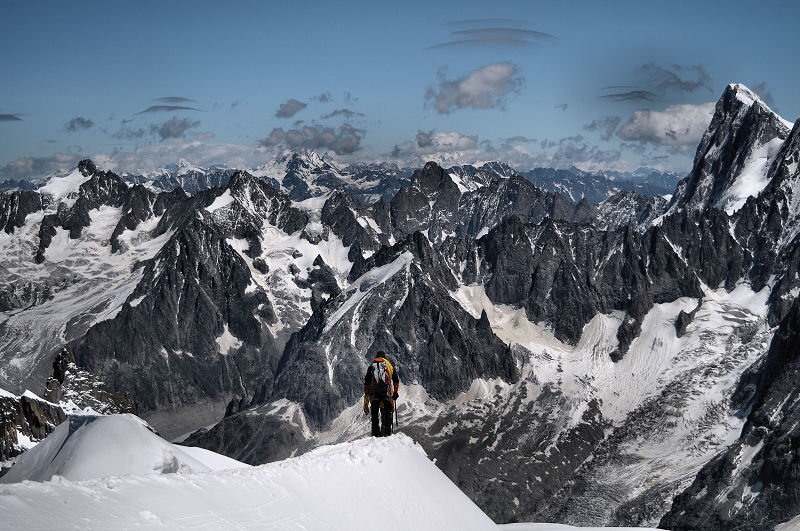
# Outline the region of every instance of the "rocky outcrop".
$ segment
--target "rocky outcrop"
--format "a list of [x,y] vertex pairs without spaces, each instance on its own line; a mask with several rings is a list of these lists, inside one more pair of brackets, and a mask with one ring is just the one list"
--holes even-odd
[[381,201],[370,207],[364,205],[348,193],[344,188],[340,187],[333,191],[322,207],[321,222],[340,238],[345,246],[352,247],[360,252],[368,251],[375,252],[383,245],[388,245],[391,234],[391,229],[389,217],[382,214],[387,205]]
[[126,251],[126,245],[120,240],[120,236],[126,231],[136,230],[139,224],[154,217],[160,217],[177,203],[187,198],[186,194],[180,189],[170,192],[156,194],[140,185],[134,185],[127,193],[121,206],[122,214],[110,238],[112,252],[117,253]]
[[43,439],[67,418],[65,413],[58,405],[46,401],[31,393],[15,396],[8,393],[0,393],[0,461],[4,461],[16,456],[28,449],[31,445]]
[[107,386],[94,375],[76,365],[75,358],[71,348],[67,345],[56,357],[53,364],[53,376],[48,379],[44,396],[50,402],[58,404],[68,413],[89,410],[101,414],[137,413],[132,398],[124,393],[111,391]]
[[601,228],[617,228],[630,225],[641,232],[647,230],[658,217],[663,214],[668,202],[662,196],[643,196],[634,190],[616,194],[606,199],[597,206],[597,216],[594,224]]
[[287,421],[279,415],[271,415],[266,412],[256,409],[228,415],[212,428],[198,430],[180,444],[190,446],[197,446],[223,454],[243,462],[254,465],[285,459],[311,449],[311,445],[307,440],[299,426]]
[[49,205],[49,198],[33,191],[16,191],[0,193],[0,229],[9,234],[13,233],[16,229],[20,228],[24,225],[25,219],[29,214],[43,210]]

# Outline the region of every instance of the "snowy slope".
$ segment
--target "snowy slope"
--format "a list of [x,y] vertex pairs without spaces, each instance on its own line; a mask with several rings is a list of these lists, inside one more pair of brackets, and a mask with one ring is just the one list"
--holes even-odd
[[60,425],[44,440],[20,456],[7,474],[0,479],[0,483],[15,483],[27,480],[38,481],[50,481],[55,476],[71,481],[79,481],[110,476],[135,476],[149,474],[164,474],[174,472],[203,472],[249,466],[239,462],[203,449],[179,447],[166,441],[152,432],[144,421],[131,414],[119,415],[74,415]]
[[[3,525],[12,528],[61,528],[72,525],[86,529],[146,527],[197,528],[321,529],[357,529],[367,522],[391,522],[396,529],[486,529],[494,527],[493,522],[441,473],[410,438],[401,435],[386,439],[366,439],[347,444],[320,448],[304,456],[268,465],[205,473],[199,461],[179,454],[175,447],[155,437],[128,437],[150,432],[128,417],[104,417],[77,431],[57,455],[67,454],[72,460],[69,464],[56,460],[66,477],[47,483],[27,482],[0,486],[0,511],[3,515]],[[162,467],[161,474],[135,475],[100,478],[110,474],[146,469],[145,457],[161,459],[160,451],[169,450],[182,463],[191,464],[194,471],[169,474],[174,468]],[[42,443],[38,461],[60,445],[66,429]],[[37,471],[55,471],[52,464],[33,467]],[[135,455],[134,466],[124,466],[125,459]]]
[[181,529],[207,528],[266,529],[358,529],[366,522],[385,522],[392,529],[500,529],[549,531],[573,528],[555,524],[515,524],[498,527],[441,472],[413,440],[402,434],[382,439],[367,438],[348,443],[322,447],[300,457],[253,468],[209,451],[173,446],[149,431],[142,421],[130,414],[99,417],[76,417],[60,426],[52,435],[22,457],[0,485],[0,511],[3,515],[2,528],[57,528],[110,529],[139,527]]

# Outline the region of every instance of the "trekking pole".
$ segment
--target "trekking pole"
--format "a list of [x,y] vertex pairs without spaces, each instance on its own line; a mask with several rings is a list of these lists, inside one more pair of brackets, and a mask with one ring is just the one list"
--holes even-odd
[[395,415],[395,423],[399,429],[398,413],[397,412],[397,405],[395,400],[393,400],[393,407]]

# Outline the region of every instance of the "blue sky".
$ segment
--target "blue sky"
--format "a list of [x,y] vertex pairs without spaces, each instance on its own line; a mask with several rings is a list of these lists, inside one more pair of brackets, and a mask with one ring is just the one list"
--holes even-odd
[[500,158],[521,167],[574,165],[586,169],[634,169],[640,165],[686,171],[715,102],[729,82],[744,82],[789,121],[800,117],[800,60],[794,51],[798,2],[565,2],[528,0],[495,2],[260,2],[4,2],[0,52],[4,81],[0,85],[0,178],[36,177],[71,165],[87,155],[116,170],[150,169],[185,158],[198,164],[258,165],[285,149],[314,149],[342,160],[386,160],[415,166],[429,157],[456,163]]

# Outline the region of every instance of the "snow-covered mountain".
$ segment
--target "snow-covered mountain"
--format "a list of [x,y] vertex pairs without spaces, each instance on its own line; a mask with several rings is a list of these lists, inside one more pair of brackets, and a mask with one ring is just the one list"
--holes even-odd
[[712,121],[702,138],[695,156],[693,169],[687,177],[679,184],[670,204],[670,211],[683,210],[696,212],[712,206],[717,209],[724,210],[730,215],[739,210],[748,198],[757,196],[769,183],[768,170],[792,128],[792,124],[784,120],[770,109],[756,94],[741,84],[733,84],[728,86],[716,106]]
[[[422,445],[440,468],[496,522],[543,520],[586,525],[612,524],[690,526],[704,513],[723,515],[703,522],[717,528],[725,518],[774,526],[800,511],[779,493],[796,491],[791,474],[759,473],[733,474],[740,487],[713,496],[703,477],[725,477],[727,468],[713,469],[721,454],[773,468],[779,457],[758,456],[758,440],[777,456],[793,439],[793,387],[778,380],[792,371],[789,336],[797,324],[793,305],[800,290],[800,242],[796,208],[800,135],[740,85],[728,86],[688,174],[669,203],[630,192],[615,195],[596,206],[542,190],[500,164],[445,169],[433,162],[416,171],[389,201],[362,202],[347,187],[348,174],[329,162],[290,157],[257,173],[235,172],[223,186],[193,193],[153,191],[82,162],[74,172],[53,178],[39,190],[1,195],[0,385],[17,394],[25,383],[38,380],[55,351],[70,342],[78,365],[98,375],[112,389],[129,393],[142,416],[171,439],[206,425],[186,441],[255,465],[364,435],[360,387],[368,357],[381,348],[398,364],[401,380],[400,429]],[[769,145],[764,163],[751,163]],[[736,183],[766,183],[749,189]]]
[[203,168],[192,164],[184,159],[180,159],[176,164],[169,168],[163,168],[145,173],[121,173],[121,179],[130,184],[140,184],[157,191],[171,191],[178,188],[191,195],[203,190],[218,186],[224,186],[236,170],[220,167]]
[[675,172],[664,172],[648,168],[641,168],[633,172],[603,171],[594,173],[583,171],[574,167],[567,169],[544,168],[540,167],[529,170],[518,170],[503,162],[494,161],[484,163],[478,166],[472,165],[461,165],[448,168],[448,172],[454,179],[469,182],[481,173],[494,175],[500,178],[506,179],[516,176],[522,176],[542,190],[555,194],[560,194],[576,205],[585,200],[593,204],[598,204],[614,196],[633,191],[645,197],[659,196],[673,193],[680,178]]
[[[365,204],[372,204],[382,198],[388,203],[401,187],[409,183],[414,170],[387,163],[356,163],[343,167],[327,157],[312,151],[282,153],[266,163],[245,171],[268,182],[273,188],[286,194],[296,201],[324,195],[341,186]],[[543,190],[556,194],[562,194],[575,205],[584,199],[590,203],[597,204],[617,194],[634,191],[645,197],[672,194],[679,179],[675,173],[642,168],[634,172],[586,172],[576,168],[566,169],[540,168],[524,171],[516,170],[506,163],[494,161],[476,165],[462,165],[450,167],[446,171],[459,182],[473,182],[477,172],[505,179],[521,175]],[[121,178],[130,184],[141,184],[155,190],[170,191],[180,187],[190,195],[215,186],[224,186],[237,170],[223,167],[202,168],[182,159],[171,167],[144,173],[122,173]],[[39,186],[29,186],[22,189],[35,189]]]
[[[320,155],[312,151],[286,152],[255,168],[242,170],[266,181],[270,186],[297,201],[322,196],[341,186],[365,204],[371,204],[382,198],[388,201],[393,197],[401,186],[409,181],[413,170],[386,163],[358,163],[342,167],[325,155]],[[213,187],[225,186],[233,174],[240,170],[224,167],[214,167],[206,168],[195,165],[181,158],[175,165],[148,172],[125,172],[120,177],[129,184],[139,184],[156,191],[170,191],[180,188],[190,196]]]
[[633,172],[619,172],[603,171],[594,173],[580,170],[576,168],[565,169],[543,168],[537,168],[522,172],[524,176],[538,187],[554,193],[560,193],[576,204],[583,199],[593,204],[598,204],[616,195],[634,191],[645,197],[656,197],[673,193],[680,178],[675,172],[666,172],[645,168],[641,168]]

